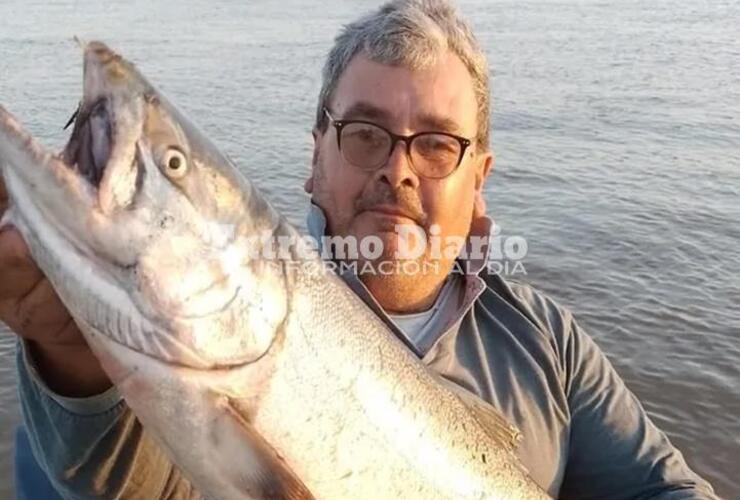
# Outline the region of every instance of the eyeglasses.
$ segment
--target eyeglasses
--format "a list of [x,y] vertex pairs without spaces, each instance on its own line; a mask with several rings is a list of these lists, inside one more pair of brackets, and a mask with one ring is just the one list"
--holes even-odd
[[338,148],[344,159],[351,164],[366,171],[375,171],[387,162],[398,141],[404,142],[412,168],[420,176],[433,179],[440,179],[448,176],[454,172],[460,164],[472,140],[444,132],[422,132],[407,136],[398,135],[374,123],[361,120],[335,120],[325,107],[325,113],[336,130]]

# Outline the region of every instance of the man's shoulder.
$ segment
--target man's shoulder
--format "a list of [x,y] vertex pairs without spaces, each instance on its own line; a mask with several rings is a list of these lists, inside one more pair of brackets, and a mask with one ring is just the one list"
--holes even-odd
[[492,307],[492,314],[498,316],[502,309],[501,302],[505,303],[507,307],[513,309],[514,313],[507,311],[506,318],[518,318],[526,323],[534,330],[548,341],[562,356],[562,350],[569,340],[571,333],[573,321],[573,316],[570,310],[545,293],[529,283],[517,279],[505,278],[497,274],[483,274],[479,275],[483,280],[487,288],[479,298],[484,304]]

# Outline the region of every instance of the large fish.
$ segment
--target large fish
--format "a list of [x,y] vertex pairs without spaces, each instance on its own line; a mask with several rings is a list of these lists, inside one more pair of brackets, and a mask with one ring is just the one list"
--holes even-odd
[[316,252],[300,243],[267,259],[277,240],[299,236],[219,150],[127,61],[99,41],[84,44],[84,93],[69,142],[61,155],[49,154],[7,111],[0,107],[0,164],[12,204],[4,222],[16,225],[103,365],[140,421],[203,495],[213,499],[308,498],[333,499],[416,498],[420,499],[547,498],[528,476],[515,456],[516,430],[491,407],[429,372],[339,278],[323,267]]

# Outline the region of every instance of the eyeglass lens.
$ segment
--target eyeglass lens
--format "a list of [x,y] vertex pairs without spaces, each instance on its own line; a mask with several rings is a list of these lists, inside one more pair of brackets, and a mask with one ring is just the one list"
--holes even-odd
[[[394,146],[392,138],[388,132],[377,126],[366,123],[349,123],[342,128],[340,137],[342,153],[347,161],[361,168],[368,169],[374,169],[386,162]],[[419,174],[431,177],[441,177],[450,173],[457,165],[460,158],[461,146],[457,139],[443,134],[435,133],[427,133],[416,136],[411,142],[410,155],[412,164]]]

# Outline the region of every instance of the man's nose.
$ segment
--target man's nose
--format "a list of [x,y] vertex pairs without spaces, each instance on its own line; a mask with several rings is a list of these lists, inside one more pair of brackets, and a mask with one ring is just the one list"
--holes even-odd
[[407,147],[405,143],[399,140],[395,143],[388,159],[384,165],[379,169],[378,174],[381,180],[385,180],[394,188],[398,188],[402,186],[417,188],[419,184],[419,179],[412,166],[410,157],[407,153]]

